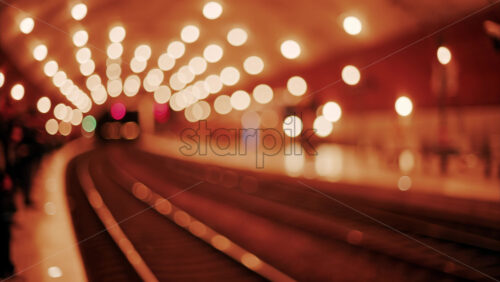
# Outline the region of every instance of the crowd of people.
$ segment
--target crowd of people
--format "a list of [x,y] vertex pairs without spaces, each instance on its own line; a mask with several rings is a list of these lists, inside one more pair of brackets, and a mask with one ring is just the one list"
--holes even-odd
[[13,218],[14,214],[19,207],[16,207],[15,195],[22,194],[22,201],[16,201],[20,204],[24,203],[24,208],[29,208],[33,206],[33,202],[31,198],[30,192],[32,184],[32,179],[43,155],[51,146],[45,141],[46,137],[44,133],[39,131],[39,127],[36,126],[36,117],[31,113],[27,113],[20,117],[10,117],[4,114],[0,113],[0,205],[1,210],[0,219],[0,242],[1,246],[0,250],[0,278],[4,278],[13,275],[14,271],[14,266],[10,258],[11,227],[13,223]]

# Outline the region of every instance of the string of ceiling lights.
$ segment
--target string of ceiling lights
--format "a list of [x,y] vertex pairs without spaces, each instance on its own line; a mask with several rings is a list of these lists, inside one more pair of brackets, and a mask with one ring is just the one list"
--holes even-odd
[[[226,66],[218,73],[207,74],[203,79],[195,79],[205,74],[208,65],[218,63],[224,55],[224,48],[217,44],[210,44],[205,47],[202,56],[191,57],[187,64],[180,66],[166,79],[166,73],[173,70],[178,60],[186,54],[186,46],[197,41],[200,35],[200,28],[194,25],[186,25],[180,32],[180,40],[170,42],[163,53],[158,57],[156,66],[145,72],[152,53],[151,47],[144,43],[135,48],[134,55],[129,64],[132,73],[122,80],[122,56],[124,48],[122,43],[126,35],[126,29],[121,25],[115,25],[109,31],[109,43],[106,49],[106,83],[96,72],[96,64],[92,57],[92,53],[88,45],[89,33],[81,27],[72,34],[72,42],[77,49],[75,57],[81,74],[86,77],[85,85],[90,95],[76,85],[59,66],[56,60],[46,60],[43,69],[45,74],[75,108],[61,102],[53,107],[53,117],[46,122],[46,131],[50,134],[70,135],[72,126],[81,125],[85,132],[92,132],[96,125],[95,118],[88,114],[93,105],[104,105],[108,96],[115,98],[123,92],[126,97],[135,97],[142,86],[146,92],[153,93],[153,98],[157,104],[168,104],[173,111],[184,111],[185,118],[190,122],[208,119],[212,107],[216,113],[222,115],[228,115],[232,110],[243,111],[249,108],[253,98],[257,104],[265,105],[271,102],[274,96],[274,89],[266,84],[259,84],[253,87],[252,95],[242,89],[236,90],[230,95],[223,94],[215,96],[212,106],[206,101],[211,95],[220,93],[224,86],[235,86],[243,74],[234,66]],[[318,137],[327,137],[332,133],[334,124],[342,118],[342,108],[336,101],[329,101],[315,109],[316,117],[312,125]],[[286,39],[280,45],[280,52],[286,60],[295,60],[301,56],[302,47],[296,40]],[[308,85],[304,78],[294,75],[287,80],[286,87],[290,95],[300,97],[308,92]],[[300,135],[303,129],[302,119],[295,115],[285,116],[282,126],[285,133],[293,137]],[[264,69],[265,63],[259,56],[251,55],[242,62],[244,72],[252,76],[259,75]],[[355,65],[348,65],[342,68],[341,78],[344,83],[350,86],[356,86],[361,80],[361,72]],[[244,45],[248,39],[248,33],[243,28],[237,27],[228,31],[226,39],[230,46],[237,47]],[[348,16],[343,19],[343,29],[349,36],[358,36],[362,31],[362,23],[357,17]],[[202,11],[204,17],[209,20],[215,20],[221,17],[224,9],[220,3],[213,1],[204,4]],[[413,110],[413,105],[410,97],[402,96],[395,101],[395,110],[401,116],[409,116]],[[81,21],[87,14],[88,9],[85,3],[77,3],[71,7],[71,17],[76,21]],[[33,58],[41,63],[47,59],[48,49],[45,44],[38,44],[33,49]],[[26,17],[19,22],[19,30],[24,34],[30,34],[36,25],[32,17]],[[451,51],[446,47],[442,46],[437,49],[437,57],[442,66],[451,62]],[[20,82],[12,86],[10,93],[13,100],[18,101],[23,99],[26,90]],[[37,108],[40,113],[48,113],[53,106],[50,98],[43,96],[38,99]],[[5,75],[0,71],[0,87],[4,85]],[[146,73],[143,79],[138,76],[142,73]]]

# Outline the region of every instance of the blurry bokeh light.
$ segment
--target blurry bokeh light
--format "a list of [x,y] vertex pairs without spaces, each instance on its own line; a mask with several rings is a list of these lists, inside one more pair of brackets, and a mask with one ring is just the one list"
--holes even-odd
[[203,15],[208,19],[213,20],[219,18],[222,13],[223,9],[221,5],[217,2],[212,1],[207,3],[206,3],[203,8]]
[[30,17],[25,17],[27,18],[22,19],[19,25],[19,28],[22,33],[27,34],[31,33],[34,28],[35,23],[33,19]]
[[74,19],[78,21],[82,20],[86,16],[87,12],[87,6],[83,3],[78,3],[73,6],[71,10],[71,15],[73,18]]
[[260,57],[256,56],[251,56],[246,59],[245,60],[243,66],[245,71],[249,74],[254,75],[258,74],[262,72],[264,68],[264,63],[262,59]]
[[298,76],[292,76],[287,82],[287,88],[290,93],[295,96],[301,96],[305,94],[307,90],[307,84],[305,80],[302,77]]
[[231,105],[234,109],[242,111],[248,108],[251,100],[249,95],[246,91],[240,90],[236,90],[231,96]]
[[205,48],[203,52],[203,56],[208,62],[213,63],[217,62],[222,58],[223,54],[223,50],[219,45],[215,44],[210,44]]
[[336,122],[340,119],[342,115],[342,111],[340,106],[335,102],[327,102],[323,107],[322,113],[325,118],[329,121],[332,122]]
[[74,33],[72,38],[73,42],[73,44],[77,47],[81,47],[85,45],[88,41],[89,37],[87,31],[83,30],[79,30]]
[[333,130],[333,126],[332,122],[328,120],[323,116],[319,116],[314,120],[313,127],[314,131],[315,129],[315,134],[320,137],[325,137],[331,134],[332,130]]
[[82,123],[82,128],[87,132],[93,132],[95,129],[97,125],[97,122],[95,118],[91,115],[87,115],[87,116],[83,118]]
[[54,119],[52,118],[48,120],[47,121],[45,124],[45,128],[47,133],[51,135],[54,135],[58,132],[59,128],[59,123]]
[[37,108],[40,113],[46,113],[50,111],[51,106],[51,102],[49,98],[44,96],[45,97],[41,97],[37,102]]
[[124,27],[119,25],[110,29],[109,33],[109,37],[110,41],[114,43],[118,43],[123,41],[126,35],[126,31]]
[[352,16],[347,16],[343,21],[343,27],[346,33],[350,34],[351,35],[356,35],[360,33],[362,29],[362,24],[360,20],[356,17]]
[[452,57],[451,51],[446,47],[444,46],[442,46],[437,49],[437,56],[438,60],[441,64],[446,65],[451,61]]
[[395,109],[397,113],[401,116],[407,116],[411,114],[413,110],[413,104],[411,100],[407,97],[406,96],[402,96],[397,99],[395,103]]
[[185,52],[185,44],[179,41],[175,41],[171,43],[170,43],[167,48],[167,54],[168,54],[175,59],[177,59],[183,56]]
[[110,110],[111,114],[112,117],[116,120],[122,120],[126,113],[126,108],[124,104],[120,102],[117,102],[112,105]]
[[230,97],[226,95],[219,95],[214,101],[214,110],[218,113],[223,115],[227,114],[232,111],[231,101]]
[[234,28],[230,30],[227,35],[227,41],[233,46],[240,46],[244,44],[247,40],[248,36],[247,32],[243,29],[241,28]]
[[286,117],[283,122],[283,129],[285,134],[290,137],[296,137],[300,135],[302,131],[303,127],[303,124],[301,119],[297,116],[293,115]]
[[296,41],[292,40],[287,40],[281,43],[280,49],[283,56],[288,59],[296,59],[301,53],[301,48],[299,44]]
[[240,74],[238,70],[234,67],[230,66],[228,67],[226,67],[221,71],[220,76],[221,80],[224,85],[232,86],[236,84],[239,80],[240,78]]
[[270,102],[273,98],[273,91],[271,87],[265,84],[261,84],[256,86],[253,90],[253,96],[256,101],[261,104],[266,104]]
[[181,38],[184,42],[188,43],[192,43],[196,41],[199,38],[200,32],[199,28],[193,25],[188,25],[184,27],[181,32]]
[[48,52],[46,45],[42,44],[38,44],[33,50],[33,56],[35,60],[40,61],[44,60],[47,56]]
[[57,73],[58,69],[58,63],[53,60],[46,62],[44,66],[44,72],[48,77],[52,77],[53,76]]
[[18,83],[11,88],[11,92],[10,92],[12,99],[16,100],[20,100],[23,99],[24,95],[25,95],[25,91],[24,86]]
[[342,70],[342,74],[341,72],[342,79],[346,84],[350,85],[354,85],[358,84],[361,78],[361,76],[360,72],[355,66],[351,65],[346,65]]

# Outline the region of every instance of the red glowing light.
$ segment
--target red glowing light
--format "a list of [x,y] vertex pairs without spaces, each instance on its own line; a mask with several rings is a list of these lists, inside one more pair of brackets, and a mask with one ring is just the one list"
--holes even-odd
[[156,121],[160,123],[164,123],[164,122],[168,121],[170,114],[168,104],[161,104],[155,103],[154,106],[154,116]]
[[126,112],[126,108],[124,104],[122,103],[116,103],[112,105],[111,110],[111,116],[116,120],[120,120],[125,116]]

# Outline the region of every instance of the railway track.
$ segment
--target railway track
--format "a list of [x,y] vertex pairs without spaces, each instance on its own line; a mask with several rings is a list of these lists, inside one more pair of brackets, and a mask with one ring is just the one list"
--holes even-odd
[[[158,280],[300,280],[319,281],[334,280],[409,281],[437,280],[446,281],[465,280],[494,281],[500,279],[500,223],[495,216],[500,210],[495,205],[445,198],[424,196],[417,194],[394,195],[391,191],[377,191],[359,187],[292,179],[285,177],[198,164],[154,155],[127,146],[94,151],[75,160],[68,170],[68,182],[78,176],[73,170],[85,163],[91,182],[82,180],[83,170],[80,174],[80,183],[94,187],[117,222],[124,221],[119,226],[145,264]],[[90,272],[94,267],[85,247],[81,244],[82,254]],[[84,199],[75,186],[69,191],[72,198],[80,197],[79,205],[85,205]],[[88,226],[74,221],[77,233],[84,232]],[[121,250],[114,250],[117,257],[126,257]],[[192,226],[204,227],[203,235]],[[94,210],[94,221],[100,221]],[[83,216],[84,211],[78,211],[78,216]]]

